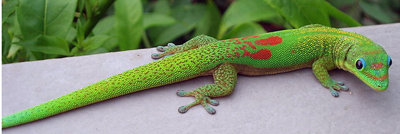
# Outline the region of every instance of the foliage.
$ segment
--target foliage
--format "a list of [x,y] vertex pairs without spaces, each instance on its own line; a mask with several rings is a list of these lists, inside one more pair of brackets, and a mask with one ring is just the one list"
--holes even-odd
[[[331,17],[342,23],[336,25],[361,26],[356,20],[342,12],[324,0],[250,0],[239,0],[229,3],[226,9],[219,1],[205,0],[200,2],[192,0],[90,0],[9,0],[2,4],[2,63],[39,60],[71,56],[75,56],[152,47],[165,44],[169,42],[181,43],[195,36],[203,34],[222,39],[252,35],[266,32],[264,24],[271,24],[288,28],[298,28],[307,24],[318,23],[331,26]],[[360,7],[374,9],[366,12],[379,21],[384,23],[397,21],[398,17],[389,16],[385,17],[381,14],[389,9],[382,7],[377,7],[369,1],[360,1]]]

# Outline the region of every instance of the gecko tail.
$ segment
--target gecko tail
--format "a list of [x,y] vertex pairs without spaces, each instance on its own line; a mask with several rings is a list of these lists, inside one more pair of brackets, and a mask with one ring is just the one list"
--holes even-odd
[[128,92],[127,88],[122,85],[117,86],[113,86],[111,83],[114,76],[109,78],[75,91],[68,94],[55,99],[19,112],[6,116],[2,118],[2,129],[23,124],[38,120],[69,111],[77,108],[92,104],[98,102],[106,100],[126,94],[142,90],[144,89],[137,89],[131,88]]
[[182,69],[177,72],[170,68],[172,64],[180,66],[178,62],[178,65],[172,56],[165,59],[150,63],[124,72],[120,74],[115,75],[103,80],[55,99],[33,107],[7,116],[2,118],[2,128],[6,128],[23,124],[49,117],[58,114],[98,102],[106,100],[127,94],[139,91],[173,83],[193,78],[200,75],[201,70],[191,69],[192,68]]

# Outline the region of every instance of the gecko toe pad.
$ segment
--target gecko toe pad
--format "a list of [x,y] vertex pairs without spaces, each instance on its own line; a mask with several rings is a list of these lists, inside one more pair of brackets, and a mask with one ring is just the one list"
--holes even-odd
[[339,93],[334,89],[332,88],[328,89],[330,90],[332,96],[335,97],[339,97]]

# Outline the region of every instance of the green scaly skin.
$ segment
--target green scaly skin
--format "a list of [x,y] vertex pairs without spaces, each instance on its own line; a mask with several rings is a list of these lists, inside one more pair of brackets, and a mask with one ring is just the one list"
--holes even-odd
[[2,129],[34,121],[97,102],[105,100],[126,94],[186,80],[200,76],[213,75],[215,83],[206,85],[192,91],[178,91],[177,96],[193,96],[196,100],[192,103],[178,108],[179,113],[186,113],[191,107],[201,104],[211,115],[217,112],[207,104],[216,105],[220,104],[211,98],[225,96],[231,94],[237,81],[237,74],[250,75],[261,75],[281,73],[308,67],[312,67],[314,74],[324,87],[328,88],[333,96],[338,97],[338,90],[349,90],[342,82],[336,82],[330,78],[328,71],[337,68],[351,72],[372,88],[378,91],[385,91],[388,86],[388,69],[392,61],[383,48],[364,36],[357,34],[319,25],[311,25],[298,29],[280,31],[258,35],[219,41],[207,36],[198,36],[181,45],[177,46],[170,44],[166,47],[158,47],[157,49],[165,52],[152,55],[153,58],[161,58],[173,54],[161,60],[129,70],[78,90],[66,95],[39,105],[2,118]]

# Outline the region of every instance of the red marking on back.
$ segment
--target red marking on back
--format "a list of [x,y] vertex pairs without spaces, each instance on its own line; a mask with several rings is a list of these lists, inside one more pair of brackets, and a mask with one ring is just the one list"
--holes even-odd
[[252,42],[248,41],[244,41],[244,43],[248,44],[252,49],[256,49],[256,45],[255,47]]
[[253,58],[254,59],[269,59],[272,55],[270,51],[271,50],[266,49],[262,49],[260,50],[255,53],[250,54],[250,53],[247,55],[244,56],[249,56]]
[[[243,46],[239,48],[242,49],[244,52],[242,56],[242,57],[249,56],[254,59],[269,59],[272,55],[270,50],[266,49],[262,49],[254,53],[251,53],[244,48],[247,46],[243,45]],[[236,54],[238,54],[237,52]]]
[[259,37],[261,35],[254,35],[252,36],[242,37],[241,40],[245,40],[246,39],[255,37]]
[[232,44],[240,44],[242,43],[238,40],[237,40]]
[[271,37],[264,39],[257,40],[254,42],[258,45],[276,45],[281,43],[282,42],[282,38],[277,36],[271,36]]
[[293,50],[291,50],[291,53],[295,53],[295,51]]
[[373,63],[371,66],[372,69],[381,69],[383,67],[383,63],[379,62],[380,63]]
[[235,55],[235,56],[240,57],[240,53],[236,52]]
[[229,40],[230,42],[238,39],[239,38],[233,38]]

